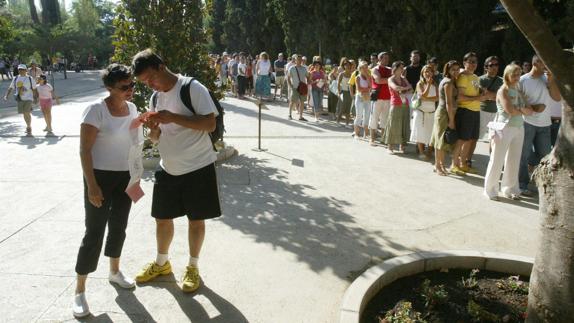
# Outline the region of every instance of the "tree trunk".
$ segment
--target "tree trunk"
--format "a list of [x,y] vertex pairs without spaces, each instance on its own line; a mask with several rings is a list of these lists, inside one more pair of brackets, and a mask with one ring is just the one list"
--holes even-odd
[[541,162],[534,175],[540,194],[541,237],[530,281],[527,322],[574,322],[574,149],[574,72],[574,53],[563,50],[547,25],[530,2],[522,0],[502,0],[502,3],[513,20],[532,45],[540,58],[545,62],[548,68],[555,76],[566,104],[563,109],[562,123],[554,150]]
[[53,26],[61,23],[60,7],[58,0],[41,0],[42,10],[42,19],[44,24],[49,26]]
[[31,18],[34,24],[40,24],[40,19],[39,19],[34,0],[28,0],[31,17]]

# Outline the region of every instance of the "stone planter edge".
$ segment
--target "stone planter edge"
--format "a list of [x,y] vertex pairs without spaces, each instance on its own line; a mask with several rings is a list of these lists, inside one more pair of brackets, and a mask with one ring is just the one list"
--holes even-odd
[[398,279],[424,272],[445,268],[478,269],[529,276],[533,267],[534,258],[495,252],[468,250],[443,250],[439,251],[417,252],[389,259],[367,270],[353,282],[345,292],[340,309],[339,323],[359,323],[364,308],[375,295],[384,287]]

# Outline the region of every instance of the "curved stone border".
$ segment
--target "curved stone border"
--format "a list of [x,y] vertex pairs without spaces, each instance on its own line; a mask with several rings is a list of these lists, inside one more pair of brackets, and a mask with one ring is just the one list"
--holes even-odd
[[218,151],[217,158],[217,162],[222,162],[229,159],[234,156],[239,152],[232,146],[225,145],[223,148]]
[[424,252],[414,253],[389,259],[380,264],[369,269],[354,281],[345,293],[340,310],[340,323],[359,323],[362,312],[371,299],[384,287],[398,279],[424,272],[447,268],[477,269],[506,273],[510,273],[525,276],[530,276],[534,260],[533,258],[494,252],[485,252],[466,250],[444,250],[446,251]]

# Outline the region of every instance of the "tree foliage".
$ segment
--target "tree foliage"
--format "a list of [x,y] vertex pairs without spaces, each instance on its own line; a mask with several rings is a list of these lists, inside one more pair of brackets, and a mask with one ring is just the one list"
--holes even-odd
[[[65,55],[69,62],[77,61],[86,64],[87,56],[91,54],[96,55],[101,61],[105,61],[113,50],[111,44],[111,37],[113,30],[112,24],[114,4],[109,0],[78,0],[73,3],[71,11],[66,13],[64,1],[60,2],[56,0],[44,0],[38,1],[42,6],[36,7],[34,1],[22,0],[8,0],[6,10],[11,19],[13,38],[4,39],[3,51],[10,56],[16,56],[27,63],[33,57],[41,55],[43,62],[54,56]],[[42,20],[37,22],[33,16],[40,8]]]
[[[308,56],[319,55],[336,59],[342,56],[365,57],[373,52],[390,51],[393,59],[406,59],[411,49],[418,49],[428,56],[436,56],[443,61],[450,59],[460,59],[467,51],[476,51],[481,58],[495,54],[507,61],[529,59],[533,53],[532,48],[510,19],[498,0],[464,1],[440,0],[345,0],[329,2],[301,0],[212,0],[213,6],[209,13],[210,25],[214,39],[210,50],[221,53],[222,49],[229,51],[242,51],[254,53],[266,50],[275,56],[278,51],[297,52]],[[572,47],[574,40],[574,29],[565,27],[574,25],[574,1],[551,2],[542,0],[532,0],[564,47]]]
[[[210,71],[209,60],[205,46],[206,42],[206,32],[203,27],[204,8],[201,0],[186,0],[169,2],[153,0],[123,0],[118,7],[118,14],[114,22],[116,30],[113,43],[115,47],[113,60],[126,64],[131,64],[132,57],[139,51],[149,47],[154,49],[165,61],[168,67],[174,72],[194,76],[209,88],[215,90],[215,75]],[[145,103],[150,93],[145,87],[138,85],[135,92],[135,104],[141,108],[147,106]]]

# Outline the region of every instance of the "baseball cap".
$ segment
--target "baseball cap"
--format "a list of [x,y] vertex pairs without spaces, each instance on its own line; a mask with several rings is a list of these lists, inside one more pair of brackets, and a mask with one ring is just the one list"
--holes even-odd
[[18,70],[25,69],[23,70],[27,70],[27,66],[24,64],[19,64],[18,66]]

